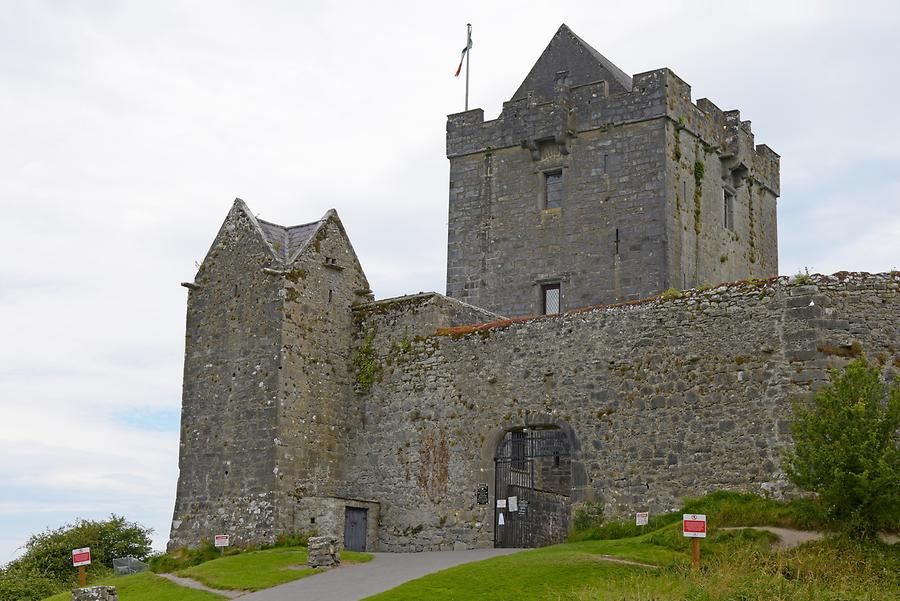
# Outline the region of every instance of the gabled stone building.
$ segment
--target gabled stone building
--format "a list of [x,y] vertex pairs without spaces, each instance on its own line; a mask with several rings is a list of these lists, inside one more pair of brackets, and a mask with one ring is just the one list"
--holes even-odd
[[[573,508],[594,502],[608,515],[673,509],[684,498],[720,488],[781,494],[787,489],[777,461],[787,438],[789,400],[809,393],[826,380],[826,369],[862,352],[881,359],[887,377],[896,377],[900,274],[837,274],[800,284],[776,275],[775,203],[778,192],[778,155],[754,143],[748,122],[705,101],[691,102],[688,87],[666,68],[629,78],[563,26],[498,119],[485,123],[479,110],[449,116],[447,141],[451,167],[448,297],[433,292],[377,301],[335,211],[312,223],[287,228],[258,219],[237,199],[189,288],[178,488],[169,547],[193,546],[227,532],[237,544],[272,541],[280,533],[313,530],[342,537],[347,548],[402,551],[547,544],[564,539]],[[664,290],[733,279],[738,282],[635,300]]]

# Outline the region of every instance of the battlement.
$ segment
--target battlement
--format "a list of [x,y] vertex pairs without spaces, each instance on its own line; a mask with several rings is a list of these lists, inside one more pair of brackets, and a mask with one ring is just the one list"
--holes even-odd
[[[598,81],[569,86],[562,83],[555,88],[555,98],[545,100],[532,94],[505,102],[497,119],[485,121],[483,108],[448,115],[446,152],[449,159],[519,146],[534,150],[541,141],[554,140],[565,151],[567,141],[581,133],[655,119],[667,119],[700,140],[704,147],[714,150],[740,180],[750,176],[777,196],[780,192],[779,156],[766,145],[755,145],[750,121],[742,121],[739,110],[723,111],[706,97],[692,103],[690,86],[667,67],[634,75],[631,89],[610,95],[610,82]],[[557,74],[560,82],[565,82],[568,71]]]

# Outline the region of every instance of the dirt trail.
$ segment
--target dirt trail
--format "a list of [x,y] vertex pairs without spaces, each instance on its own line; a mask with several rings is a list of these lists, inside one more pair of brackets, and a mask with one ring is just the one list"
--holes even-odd
[[160,573],[156,575],[167,579],[177,584],[185,587],[221,595],[227,598],[232,599],[247,594],[247,591],[240,591],[216,589],[207,586],[193,579],[182,577],[167,573]]
[[[765,526],[757,526],[753,527],[733,527],[723,528],[723,530],[740,530],[746,528],[757,530],[770,532],[778,536],[778,541],[773,547],[784,550],[791,549],[807,542],[819,540],[824,537],[824,533],[819,531],[806,531],[786,528]],[[900,540],[897,535],[880,533],[879,538],[887,544],[895,544]]]

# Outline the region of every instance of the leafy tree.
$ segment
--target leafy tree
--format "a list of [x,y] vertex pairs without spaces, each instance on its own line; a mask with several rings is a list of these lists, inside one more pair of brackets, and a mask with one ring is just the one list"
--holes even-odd
[[57,583],[60,587],[71,584],[75,580],[76,572],[71,563],[71,551],[76,548],[91,547],[92,564],[88,567],[89,573],[102,573],[112,569],[112,559],[130,555],[143,560],[151,553],[150,530],[113,514],[106,520],[96,521],[83,519],[56,529],[50,529],[31,536],[25,545],[25,553],[10,563],[0,576],[5,580],[44,579]]
[[800,488],[816,492],[826,508],[828,521],[835,528],[853,536],[863,538],[873,537],[879,529],[892,529],[900,525],[900,448],[897,443],[900,426],[900,385],[883,383],[877,368],[868,366],[864,360],[855,360],[847,365],[843,371],[831,370],[831,383],[814,394],[812,407],[796,402],[791,425],[794,447],[786,453],[784,465],[788,478]]

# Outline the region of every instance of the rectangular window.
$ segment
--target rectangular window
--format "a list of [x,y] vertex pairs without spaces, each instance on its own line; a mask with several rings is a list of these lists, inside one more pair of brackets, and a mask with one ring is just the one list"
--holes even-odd
[[562,170],[544,173],[545,182],[544,180],[544,200],[545,198],[544,208],[550,209],[555,208],[561,208],[563,198],[562,175]]
[[732,230],[734,229],[734,218],[733,214],[734,208],[734,195],[727,190],[723,190],[723,208],[724,216],[723,214],[725,228]]
[[558,314],[560,311],[560,283],[554,283],[552,284],[545,284],[541,286],[542,298],[542,310],[543,314]]

